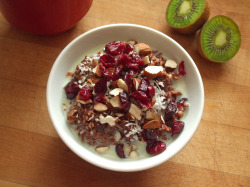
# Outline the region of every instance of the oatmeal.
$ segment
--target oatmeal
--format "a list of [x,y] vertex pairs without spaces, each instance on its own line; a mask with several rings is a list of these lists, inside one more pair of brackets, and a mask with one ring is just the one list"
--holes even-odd
[[71,79],[64,88],[68,100],[71,100],[71,105],[67,113],[67,119],[72,126],[76,129],[81,140],[94,147],[96,152],[100,154],[105,154],[112,147],[114,147],[113,151],[121,158],[136,158],[140,157],[140,150],[139,146],[144,146],[144,148],[149,155],[156,155],[161,153],[166,149],[166,145],[165,141],[170,137],[181,132],[184,127],[184,122],[180,120],[184,115],[185,111],[188,106],[187,102],[187,98],[183,97],[181,92],[176,90],[173,86],[173,82],[178,80],[180,76],[184,76],[186,74],[183,61],[178,64],[173,60],[163,58],[161,53],[152,50],[148,44],[131,41],[125,42],[115,41],[107,44],[103,50],[92,56],[86,56],[81,63],[77,65],[74,73],[68,73],[71,77]]

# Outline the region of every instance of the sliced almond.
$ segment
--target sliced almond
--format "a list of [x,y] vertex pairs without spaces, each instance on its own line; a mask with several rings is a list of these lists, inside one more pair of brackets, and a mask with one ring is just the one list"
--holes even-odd
[[94,68],[92,69],[94,70],[92,70],[94,74],[95,74],[99,77],[102,77],[102,75],[100,71],[99,65],[98,65]]
[[119,93],[123,91],[123,89],[121,88],[117,88],[113,89],[111,92],[110,90],[110,95],[116,96],[120,94]]
[[148,79],[152,79],[156,77],[161,76],[161,75],[163,71],[164,70],[162,66],[147,66],[144,70],[144,74]]
[[103,112],[107,110],[108,108],[105,104],[101,103],[98,103],[94,105],[94,110],[96,110],[98,112]]
[[121,138],[121,136],[120,132],[117,131],[114,135],[114,138],[117,143]]
[[136,91],[138,90],[139,85],[141,81],[139,78],[133,78],[133,85]]
[[160,128],[161,127],[161,123],[157,120],[152,120],[143,125],[143,129],[153,129]]
[[142,58],[143,62],[144,60],[144,65],[150,64],[149,56],[145,56],[143,57]]
[[93,59],[92,62],[92,67],[94,68],[98,65],[98,61],[95,59]]
[[130,110],[129,108],[129,113],[136,118],[136,119],[141,120],[141,109],[136,106],[135,104],[131,103]]
[[112,117],[113,116],[108,115],[105,117],[101,114],[99,117],[100,123],[105,124],[105,123],[110,124],[108,125],[112,127],[116,125],[116,118]]
[[122,113],[116,113],[114,114],[118,117],[123,117],[125,115]]
[[120,101],[119,95],[116,96],[110,99],[110,101],[111,105],[115,108],[122,108]]
[[177,67],[177,63],[174,61],[169,59],[169,61],[168,59],[165,63],[165,67],[168,68],[175,69]]
[[92,103],[92,100],[90,99],[86,101],[80,100],[75,100],[78,102],[85,105],[88,104]]
[[158,120],[159,121],[160,120],[160,116],[152,109],[146,111],[146,116],[144,117],[148,120]]
[[104,145],[100,145],[95,148],[95,149],[98,153],[103,154],[109,149],[109,147]]
[[139,43],[134,46],[137,46],[139,47],[139,55],[147,55],[151,53],[151,49],[150,46],[144,43]]
[[130,152],[129,157],[132,158],[137,158],[138,156],[138,155],[137,151],[134,151],[134,150]]
[[128,92],[128,87],[125,81],[121,79],[118,79],[117,83],[118,87],[123,89],[124,91]]
[[92,103],[92,100],[90,99],[86,101],[80,100],[79,95],[77,95],[76,100],[77,102],[85,105],[86,104]]

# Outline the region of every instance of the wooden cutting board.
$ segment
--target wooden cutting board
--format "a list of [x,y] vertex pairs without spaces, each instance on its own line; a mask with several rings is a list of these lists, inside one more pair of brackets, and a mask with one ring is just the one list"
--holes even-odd
[[[165,13],[169,0],[109,0],[94,0],[92,7],[86,16],[72,29],[64,33],[53,36],[40,36],[28,34],[13,27],[0,15],[0,186],[250,186],[250,78],[250,0],[209,0],[211,9],[211,17],[221,14],[231,17],[239,26],[242,38],[241,48],[235,57],[227,63],[221,64],[210,63],[198,56],[195,40],[195,35],[181,35],[170,30],[165,20]],[[46,86],[49,73],[56,58],[64,47],[77,36],[93,28],[110,23],[133,23],[148,26],[167,34],[181,44],[188,52],[194,60],[201,74],[205,89],[205,106],[203,116],[199,127],[192,139],[182,151],[168,161],[161,165],[151,169],[134,173],[120,173],[101,169],[84,161],[67,148],[55,131],[48,114],[46,103]]]

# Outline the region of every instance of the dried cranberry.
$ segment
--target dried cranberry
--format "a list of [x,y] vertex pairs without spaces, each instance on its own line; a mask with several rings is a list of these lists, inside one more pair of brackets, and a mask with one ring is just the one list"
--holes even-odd
[[126,92],[120,92],[119,94],[120,102],[123,110],[124,109],[126,111],[128,111],[130,107],[129,96]]
[[151,154],[152,155],[156,155],[161,153],[166,150],[166,144],[164,142],[160,141],[155,141],[154,144],[150,145],[151,144],[147,144],[146,149],[147,153]]
[[92,90],[88,87],[85,86],[83,87],[82,88],[79,92],[79,99],[84,101],[88,101],[92,96]]
[[135,73],[134,71],[130,70],[130,71],[126,73],[124,79],[125,77],[125,81],[128,87],[128,90],[131,91],[132,87],[132,80]]
[[147,93],[148,97],[152,99],[153,98],[155,94],[155,90],[153,86],[151,85],[150,84],[147,88]]
[[165,115],[165,122],[166,122],[174,115],[177,110],[177,105],[172,99],[167,106],[166,108]]
[[125,44],[119,41],[115,41],[113,42],[112,42],[106,45],[105,47],[105,51],[106,53],[111,55],[114,56],[122,54],[124,49],[125,49]]
[[112,75],[111,79],[114,81],[120,78],[122,74],[122,69],[118,67],[116,67]]
[[132,44],[130,43],[126,43],[124,51],[125,54],[129,54],[132,50],[133,52],[133,48],[134,48]]
[[95,96],[93,101],[94,105],[98,103],[106,103],[106,101],[105,97],[103,93],[100,93],[96,95]]
[[111,76],[109,72],[103,65],[99,65],[99,68],[102,75],[104,77],[108,80],[112,79],[111,78]]
[[132,60],[129,55],[125,54],[124,54],[120,56],[117,61],[119,65],[124,65],[128,64],[132,62]]
[[137,64],[134,64],[130,63],[126,65],[125,68],[129,70],[133,70],[134,72],[138,72],[139,70],[139,68]]
[[149,82],[147,78],[142,78],[140,83],[138,87],[138,90],[141,91],[145,92],[146,94],[149,84]]
[[68,99],[72,100],[73,99],[75,98],[78,93],[80,89],[78,86],[78,85],[75,80],[70,81],[65,87],[65,90],[67,98]]
[[179,72],[178,75],[182,75],[182,76],[186,75],[185,66],[184,65],[184,61],[181,61],[178,68]]
[[116,61],[115,60],[112,56],[108,54],[105,54],[101,56],[99,60],[103,65],[103,66],[107,67],[106,68],[115,66],[116,65]]
[[103,78],[102,78],[98,80],[95,85],[94,90],[95,88],[95,93],[98,93],[96,94],[101,93],[105,93],[107,90],[107,79]]
[[144,66],[144,62],[141,57],[137,54],[134,53],[130,55],[131,59],[132,59],[132,63],[134,63],[138,65],[140,70],[142,70]]
[[144,108],[151,108],[152,102],[148,97],[147,94],[141,91],[137,91],[132,93],[131,92],[131,96],[135,98],[140,105]]
[[120,143],[116,144],[116,147],[115,147],[117,155],[121,158],[126,158],[125,153],[124,155],[124,151],[123,147],[124,149],[124,144]]
[[175,133],[176,134],[180,133],[183,129],[184,127],[184,122],[182,121],[177,121],[173,122],[171,127],[172,131],[172,137]]

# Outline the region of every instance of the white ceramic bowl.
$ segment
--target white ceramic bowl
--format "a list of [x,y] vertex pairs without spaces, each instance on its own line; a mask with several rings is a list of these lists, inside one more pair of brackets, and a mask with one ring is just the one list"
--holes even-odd
[[[144,170],[159,165],[172,157],[186,145],[196,131],[202,116],[204,104],[204,90],[202,80],[199,72],[194,62],[187,52],[175,41],[173,39],[162,33],[153,29],[143,26],[131,24],[112,24],[93,29],[81,35],[68,44],[60,54],[54,64],[50,73],[47,86],[47,103],[50,116],[56,130],[61,138],[68,147],[79,156],[85,160],[95,165],[106,169],[118,171],[135,171]],[[123,41],[132,40],[149,44],[151,48],[162,52],[165,56],[178,62],[184,60],[185,64],[186,75],[183,79],[183,86],[190,106],[184,119],[185,126],[182,132],[174,138],[167,142],[167,149],[162,153],[158,155],[138,160],[113,160],[105,158],[85,148],[82,143],[78,140],[79,138],[74,135],[67,124],[65,118],[62,105],[62,100],[64,92],[63,88],[65,85],[65,76],[67,72],[73,70],[76,64],[80,63],[81,59],[86,55],[101,48],[99,47],[115,40]]]

